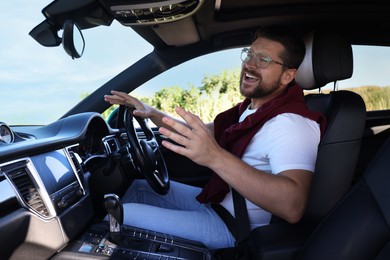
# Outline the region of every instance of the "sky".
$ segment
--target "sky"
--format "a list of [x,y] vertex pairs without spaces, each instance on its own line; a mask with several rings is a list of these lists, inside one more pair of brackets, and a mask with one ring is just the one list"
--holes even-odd
[[[9,98],[7,102],[3,102],[0,114],[0,121],[7,121],[11,120],[39,122],[41,117],[48,117],[52,120],[59,117],[81,99],[81,93],[91,93],[96,87],[101,85],[114,75],[121,71],[153,49],[135,36],[132,30],[124,30],[123,26],[114,23],[111,27],[100,26],[99,30],[87,30],[83,31],[86,42],[86,49],[82,58],[73,60],[65,52],[62,47],[43,47],[30,36],[29,32],[44,19],[41,9],[51,2],[47,0],[1,0],[0,7],[3,11],[0,17],[0,84],[2,91],[2,96]],[[138,52],[122,49],[118,45],[131,42],[137,46]],[[118,35],[118,39],[111,37],[100,37],[96,45],[94,43],[101,34]],[[41,111],[56,107],[57,112],[51,111],[49,116]]]
[[[152,47],[129,28],[125,27],[114,21],[111,26],[101,26],[83,31],[86,44],[83,58],[72,60],[65,52],[61,46],[48,48],[40,45],[28,34],[34,27],[44,20],[41,10],[52,1],[46,0],[0,0],[0,8],[3,12],[0,18],[0,85],[2,99],[0,113],[0,122],[5,122],[9,124],[22,123],[46,124],[58,118],[74,105],[81,100],[81,94],[90,93],[95,89],[148,53],[152,51]],[[190,66],[183,66],[183,70],[179,73],[174,70],[146,83],[150,89],[157,89],[168,86],[193,84],[197,87],[205,75],[217,74],[226,69],[236,68],[240,66],[239,53],[235,50],[215,57],[213,64],[200,59]],[[362,67],[355,66],[354,79],[340,83],[345,87],[373,84],[381,86],[390,85],[388,80],[389,70],[390,51],[388,47],[385,55],[370,51],[364,51],[354,58],[368,66]],[[188,82],[189,72],[195,82]],[[366,80],[368,74],[371,80]]]
[[[137,35],[133,30],[114,21],[110,26],[101,26],[83,31],[86,44],[83,56],[79,59],[72,60],[65,52],[62,47],[43,47],[30,36],[29,32],[45,18],[40,11],[52,1],[46,0],[0,0],[0,9],[4,11],[0,17],[0,83],[3,99],[0,114],[0,122],[12,123],[21,122],[41,124],[58,118],[74,105],[81,100],[81,94],[90,93],[152,50],[151,46]],[[198,68],[204,68],[203,71],[190,68],[179,75],[175,75],[176,85],[189,85],[185,72],[196,74],[199,83],[206,73],[217,73],[222,70],[222,66],[229,62],[236,67],[240,64],[237,56],[233,59],[227,55],[219,58],[219,66],[199,62]],[[147,83],[153,84],[152,89],[157,89],[167,85],[167,80],[172,78],[168,75],[163,75],[160,79]]]

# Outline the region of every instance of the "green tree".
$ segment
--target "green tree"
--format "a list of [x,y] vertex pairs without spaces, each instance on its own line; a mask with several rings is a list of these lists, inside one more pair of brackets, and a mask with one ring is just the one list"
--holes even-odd
[[[199,116],[205,122],[209,122],[213,120],[217,114],[235,105],[243,99],[238,90],[240,74],[240,69],[224,70],[220,74],[205,76],[201,83],[202,85],[197,87],[190,83],[186,89],[176,86],[164,88],[157,92],[151,97],[138,97],[144,102],[166,113],[176,117],[175,108],[179,106]],[[390,109],[390,86],[378,87],[380,86],[362,86],[347,89],[360,94],[365,102],[367,111],[380,110],[386,110]],[[114,110],[115,106],[112,106],[102,114],[106,118]],[[83,93],[83,98],[87,95]],[[325,93],[330,91],[323,91]]]
[[179,106],[199,116],[203,121],[208,122],[213,120],[217,114],[231,107],[241,101],[242,98],[238,90],[240,72],[237,68],[236,70],[226,70],[218,75],[205,76],[202,82],[202,86],[196,87],[191,84],[185,89],[176,86],[164,88],[155,93],[153,97],[145,98],[141,98],[142,101],[175,117],[175,108]]

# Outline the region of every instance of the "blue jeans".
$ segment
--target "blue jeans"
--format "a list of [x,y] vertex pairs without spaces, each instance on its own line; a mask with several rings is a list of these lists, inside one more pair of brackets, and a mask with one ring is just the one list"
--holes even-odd
[[197,201],[195,197],[200,193],[201,189],[199,188],[172,181],[170,183],[170,189],[167,195],[159,195],[151,188],[145,180],[135,180],[122,199],[124,214],[124,224],[141,228],[169,234],[191,240],[201,242],[210,249],[229,247],[234,246],[235,240],[223,221],[209,204],[202,204]]

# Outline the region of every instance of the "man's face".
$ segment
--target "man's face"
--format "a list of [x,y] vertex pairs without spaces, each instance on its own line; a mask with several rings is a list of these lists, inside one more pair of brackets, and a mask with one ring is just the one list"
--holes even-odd
[[[281,86],[281,79],[284,69],[283,65],[279,64],[283,62],[280,60],[279,55],[284,49],[282,44],[265,38],[259,38],[250,46],[250,54],[254,56],[247,62],[242,62],[242,67],[240,81],[240,93],[245,97],[253,99],[271,96],[279,90]],[[265,64],[263,57],[271,58],[274,62],[270,61],[266,68],[262,68]]]

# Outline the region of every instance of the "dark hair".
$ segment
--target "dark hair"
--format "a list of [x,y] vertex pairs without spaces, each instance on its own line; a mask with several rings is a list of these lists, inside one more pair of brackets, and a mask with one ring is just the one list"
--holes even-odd
[[298,68],[302,62],[305,55],[305,45],[302,39],[296,35],[287,27],[279,25],[270,25],[272,26],[262,27],[257,31],[255,36],[255,40],[260,37],[269,39],[270,40],[278,42],[283,45],[285,51],[280,54],[282,61],[286,66],[288,68],[298,69]]

